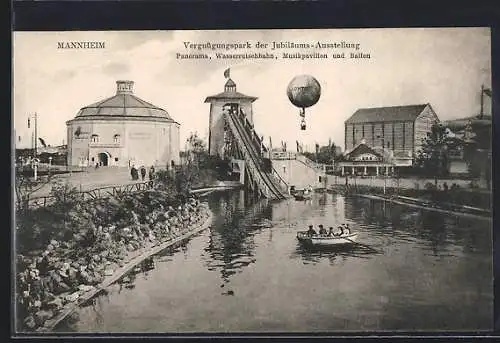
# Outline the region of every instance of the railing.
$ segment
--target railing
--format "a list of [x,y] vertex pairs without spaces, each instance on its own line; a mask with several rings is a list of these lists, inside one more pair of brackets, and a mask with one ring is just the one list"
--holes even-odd
[[[248,134],[248,138],[255,147],[254,154],[257,150],[258,154],[257,158],[261,159],[262,155],[261,151],[262,145],[260,139],[256,133],[254,129],[250,124],[246,118],[240,118],[249,128],[246,133]],[[263,181],[266,187],[266,189],[274,193],[277,198],[284,197],[281,189],[277,188],[275,184],[277,180],[272,177],[272,172],[270,175],[265,173],[262,174],[268,175],[267,183],[264,177],[263,179],[261,174],[259,177],[259,182]],[[261,160],[256,162],[257,168]],[[285,189],[288,194],[287,187],[285,182]],[[260,175],[260,169],[257,169],[257,171]]]
[[297,158],[297,153],[290,152],[284,151],[274,151],[270,153],[271,159],[282,160],[293,160]]
[[[264,186],[265,194],[267,196],[269,196],[269,187],[263,182],[262,177],[258,172],[258,167],[256,163],[253,158],[247,150],[248,149],[241,149],[244,158],[247,163],[249,170],[255,170],[255,173],[249,173],[250,178],[254,179],[259,185]],[[229,125],[231,130],[238,143],[241,147],[245,147],[245,143],[243,140],[242,135],[239,131],[235,123],[237,118],[233,117],[229,113],[224,113],[226,120]],[[236,134],[237,131],[240,134]]]
[[303,163],[307,166],[320,172],[324,172],[328,169],[333,169],[334,165],[325,164],[319,163],[312,161],[305,156],[301,154],[287,151],[275,151],[270,153],[271,159],[278,160],[296,160]]
[[305,156],[303,155],[297,154],[296,156],[296,160],[299,160],[297,161],[302,162],[309,167],[316,170],[321,172],[325,172],[326,166],[327,165],[323,164],[312,161]]
[[281,176],[275,169],[276,168],[272,167],[272,174],[275,179],[279,184],[283,185],[289,194],[289,185]]
[[[145,181],[147,182],[142,182],[123,185],[102,187],[84,191],[77,192],[79,195],[80,199],[84,201],[88,200],[92,200],[105,197],[114,196],[124,192],[127,193],[131,193],[149,190],[153,187],[153,183],[150,181]],[[38,207],[42,206],[44,207],[51,204],[55,201],[56,197],[50,195],[48,196],[42,196],[25,199],[23,200],[27,207]]]
[[250,172],[248,177],[257,183],[257,186],[263,193],[267,197],[285,198],[286,196],[278,186],[272,177],[272,173],[268,174],[262,172],[260,163],[262,158],[260,148],[261,146],[259,142],[259,148],[256,147],[255,140],[256,135],[253,129],[254,128],[248,129],[249,123],[247,119],[240,116],[233,116],[227,113],[224,113],[227,122],[233,132],[238,134],[234,134],[238,144],[240,145],[244,158],[247,163],[247,167]]

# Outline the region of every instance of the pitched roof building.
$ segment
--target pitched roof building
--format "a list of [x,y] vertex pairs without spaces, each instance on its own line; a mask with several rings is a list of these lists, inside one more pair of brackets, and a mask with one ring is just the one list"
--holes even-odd
[[350,118],[345,121],[345,151],[343,165],[355,168],[359,166],[364,167],[371,167],[378,163],[393,166],[411,166],[416,153],[420,148],[424,139],[434,123],[440,121],[430,104],[418,104],[416,105],[398,106],[358,109]]

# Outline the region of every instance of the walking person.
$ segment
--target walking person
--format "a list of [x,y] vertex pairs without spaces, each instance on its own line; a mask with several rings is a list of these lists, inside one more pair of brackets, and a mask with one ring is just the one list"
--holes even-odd
[[149,170],[149,179],[152,180],[153,180],[155,172],[155,170],[154,166],[151,166]]
[[146,173],[146,167],[145,169],[144,165],[142,165],[140,170],[142,181],[146,180],[145,179]]
[[152,165],[149,170],[149,178],[151,186],[153,186],[153,182],[155,171],[155,169],[153,165]]
[[137,170],[135,166],[135,164],[133,164],[131,170],[131,174],[132,180],[137,180],[138,178],[138,174]]

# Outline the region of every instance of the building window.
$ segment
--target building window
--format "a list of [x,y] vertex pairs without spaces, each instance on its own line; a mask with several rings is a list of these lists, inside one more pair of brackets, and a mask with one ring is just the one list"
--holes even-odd
[[387,142],[387,148],[390,148],[390,142]]
[[93,158],[92,156],[91,161],[94,162],[94,157]]
[[95,134],[94,133],[91,137],[91,141],[92,143],[96,143],[99,142],[99,136]]
[[366,137],[365,136],[365,127],[366,126],[362,125],[362,138]]
[[119,159],[116,157],[115,158],[115,162],[118,162]]
[[120,143],[120,136],[119,134],[115,134],[113,137],[114,144],[115,143]]

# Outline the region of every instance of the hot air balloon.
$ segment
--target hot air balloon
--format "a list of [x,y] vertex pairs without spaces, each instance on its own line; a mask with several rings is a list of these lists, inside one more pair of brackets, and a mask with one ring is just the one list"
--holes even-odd
[[301,130],[306,130],[305,113],[305,109],[314,105],[318,102],[321,94],[321,87],[318,81],[313,77],[309,75],[300,75],[293,78],[289,84],[287,88],[287,95],[291,103],[295,106],[300,108],[299,116],[302,118],[301,123]]

